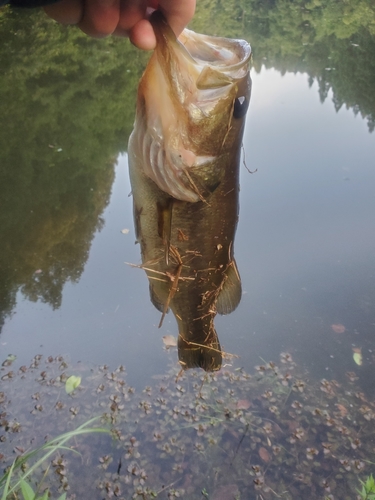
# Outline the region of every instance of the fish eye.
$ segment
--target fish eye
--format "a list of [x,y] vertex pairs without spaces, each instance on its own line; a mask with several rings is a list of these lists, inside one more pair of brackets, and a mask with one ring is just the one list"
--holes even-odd
[[242,118],[246,113],[249,105],[249,101],[245,96],[241,96],[241,97],[236,98],[234,102],[233,115],[235,119]]

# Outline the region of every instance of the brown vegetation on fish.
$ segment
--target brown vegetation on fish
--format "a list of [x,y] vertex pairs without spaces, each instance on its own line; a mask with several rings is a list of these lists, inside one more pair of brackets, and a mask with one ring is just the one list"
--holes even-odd
[[129,163],[137,241],[141,244],[142,266],[149,278],[151,301],[162,313],[159,327],[170,308],[177,320],[179,330],[178,343],[180,364],[185,368],[200,367],[208,371],[218,370],[222,362],[221,348],[214,326],[215,313],[228,314],[236,308],[241,299],[241,282],[233,254],[233,245],[238,216],[239,168],[244,121],[250,98],[250,85],[249,70],[250,48],[246,41],[204,36],[185,29],[178,41],[160,12],[155,12],[151,19],[157,38],[157,45],[139,85],[135,126],[129,142]]

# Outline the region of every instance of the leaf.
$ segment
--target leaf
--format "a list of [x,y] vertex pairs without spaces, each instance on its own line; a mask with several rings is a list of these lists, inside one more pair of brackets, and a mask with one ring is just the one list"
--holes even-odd
[[341,324],[332,324],[331,327],[334,332],[340,334],[345,332],[346,330],[345,326]]
[[341,414],[341,416],[345,417],[347,415],[348,411],[346,407],[344,405],[340,404],[335,404],[335,405]]
[[32,488],[26,481],[22,480],[21,480],[20,484],[23,497],[24,497],[24,500],[34,500],[35,498],[35,494]]
[[69,394],[71,393],[80,385],[81,381],[81,377],[72,375],[66,380],[65,387],[66,393]]
[[64,493],[57,499],[60,500],[66,500],[66,493]]
[[251,405],[250,401],[245,399],[241,399],[243,400],[238,400],[236,405],[237,409],[240,409],[247,410]]
[[358,366],[361,366],[362,364],[362,355],[359,353],[354,353],[353,356],[353,358],[355,362]]
[[375,493],[375,481],[372,475],[372,473],[367,479],[364,486],[365,486],[366,492],[367,493]]
[[267,463],[270,461],[270,455],[266,448],[262,447],[259,450],[259,455],[262,460]]
[[362,357],[361,348],[353,348],[353,358],[355,362],[358,366],[361,366],[362,364]]

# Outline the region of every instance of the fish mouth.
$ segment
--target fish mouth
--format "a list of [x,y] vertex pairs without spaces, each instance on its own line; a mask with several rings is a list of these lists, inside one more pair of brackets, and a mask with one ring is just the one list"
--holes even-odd
[[187,29],[186,28],[179,38],[180,42],[196,63],[202,69],[208,65],[216,69],[234,79],[242,78],[246,74],[247,70],[246,66],[250,59],[251,55],[251,48],[249,44],[243,40],[221,38],[207,35],[201,35]]
[[169,52],[169,57],[166,58],[167,65],[162,65],[165,67],[170,65],[169,77],[175,65],[172,54],[179,58],[180,65],[184,63],[195,78],[196,87],[201,90],[213,89],[224,87],[246,76],[248,69],[248,64],[251,57],[251,47],[245,40],[231,39],[207,35],[203,35],[187,29],[177,38],[160,11],[155,11],[150,18],[157,40],[156,51],[160,51],[164,57]]

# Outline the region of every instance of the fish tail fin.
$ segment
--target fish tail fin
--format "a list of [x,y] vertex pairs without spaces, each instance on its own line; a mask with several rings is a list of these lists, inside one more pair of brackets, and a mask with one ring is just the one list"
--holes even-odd
[[201,368],[208,372],[216,371],[220,370],[222,363],[222,353],[220,343],[215,329],[212,326],[208,335],[201,342],[189,341],[180,333],[178,339],[178,349],[179,361],[184,369],[195,368]]

